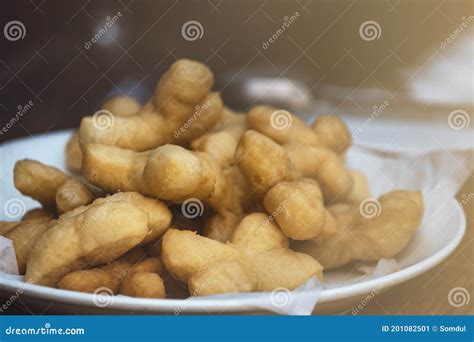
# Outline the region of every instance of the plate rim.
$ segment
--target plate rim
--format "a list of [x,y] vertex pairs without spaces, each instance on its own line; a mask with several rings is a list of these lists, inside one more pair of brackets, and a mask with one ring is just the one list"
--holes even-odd
[[[460,220],[456,234],[444,247],[434,254],[423,260],[399,271],[384,276],[337,288],[323,289],[316,305],[341,300],[352,298],[368,293],[383,283],[385,289],[409,280],[433,268],[447,258],[456,248],[460,243],[465,233],[466,227],[466,217],[459,202],[454,197],[450,202],[457,207],[456,211]],[[103,309],[129,310],[133,308],[148,312],[165,312],[172,313],[179,309],[180,313],[195,313],[212,312],[218,310],[222,312],[232,311],[237,312],[244,312],[260,308],[249,304],[241,305],[236,299],[220,299],[216,304],[216,299],[201,297],[197,300],[175,299],[146,299],[123,296],[115,296],[111,304]],[[9,275],[4,274],[0,275],[0,288],[14,293],[22,288],[22,295],[27,295],[33,298],[45,299],[67,304],[72,304],[100,309],[94,302],[94,295],[92,294],[46,287],[32,284],[27,284],[14,278],[8,279]]]
[[[352,298],[368,293],[382,284],[385,289],[409,280],[435,267],[452,254],[461,241],[466,231],[466,217],[463,209],[457,198],[452,198],[449,204],[456,207],[457,218],[459,222],[455,235],[448,243],[435,253],[419,262],[393,273],[375,279],[371,279],[337,288],[323,289],[316,305],[336,301]],[[241,312],[250,311],[262,308],[247,303],[243,304],[234,299],[219,299],[217,304],[216,299],[201,297],[197,300],[169,299],[152,299],[134,298],[123,296],[115,296],[113,302],[104,309],[128,310],[135,308],[148,312],[166,312],[171,313],[179,308],[182,312],[197,313],[212,312],[218,310],[222,312]],[[19,288],[23,290],[22,294],[35,299],[50,300],[65,304],[72,304],[100,309],[94,303],[93,294],[64,290],[31,284],[27,284],[8,275],[0,273],[0,288],[14,294]],[[13,139],[0,144],[2,148],[22,141],[39,138],[46,135],[58,136],[71,134],[73,130],[67,129],[45,134]]]

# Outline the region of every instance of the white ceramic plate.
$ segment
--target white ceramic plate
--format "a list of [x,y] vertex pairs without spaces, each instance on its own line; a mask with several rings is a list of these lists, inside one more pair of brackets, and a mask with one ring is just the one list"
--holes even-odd
[[[348,277],[344,270],[325,272],[327,287],[323,290],[316,308],[317,313],[337,313],[348,309],[376,289],[387,289],[425,272],[441,262],[458,246],[465,232],[466,220],[461,206],[453,199],[443,207],[445,217],[450,217],[442,228],[434,232],[430,231],[430,222],[425,222],[407,247],[396,257],[401,269],[396,272],[377,278],[370,277],[360,280],[361,273]],[[0,293],[4,299],[14,295],[21,288],[22,302],[25,306],[52,306],[56,309],[47,312],[78,313],[98,313],[102,312],[129,313],[163,313],[174,314],[178,308],[180,313],[242,313],[246,314],[262,312],[250,304],[243,304],[235,299],[202,298],[187,301],[170,299],[159,300],[155,299],[141,299],[118,296],[103,309],[94,304],[94,295],[56,289],[24,283],[8,275],[0,274]],[[19,194],[13,186],[12,172],[15,161],[25,158],[31,158],[64,169],[64,147],[71,131],[63,131],[12,141],[1,145],[0,152],[1,163],[0,174],[1,185],[0,204],[2,208],[7,201],[13,198],[21,199],[26,210],[39,206],[34,201]],[[6,220],[5,213],[1,210],[0,219]]]

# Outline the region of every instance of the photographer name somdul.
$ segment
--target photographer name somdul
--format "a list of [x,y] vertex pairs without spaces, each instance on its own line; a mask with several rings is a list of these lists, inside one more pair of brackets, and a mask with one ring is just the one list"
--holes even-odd
[[461,326],[460,325],[454,326],[450,326],[440,325],[439,328],[439,332],[466,332],[466,327],[465,325]]

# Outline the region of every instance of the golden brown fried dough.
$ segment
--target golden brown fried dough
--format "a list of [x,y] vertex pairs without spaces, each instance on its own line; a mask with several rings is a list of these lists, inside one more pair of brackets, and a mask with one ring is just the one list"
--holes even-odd
[[69,170],[76,173],[80,172],[81,168],[82,158],[82,152],[80,146],[79,136],[79,132],[75,131],[71,136],[68,141],[66,145],[65,151],[66,161],[66,165]]
[[95,198],[93,194],[80,182],[74,179],[69,179],[60,186],[57,190],[55,198],[57,211],[61,214],[74,209],[80,206],[88,204],[92,202]]
[[41,208],[37,208],[27,211],[22,217],[20,222],[8,222],[0,221],[0,234],[11,240],[15,249],[15,253],[19,274],[25,274],[27,257],[39,237],[48,229],[50,225],[49,221],[53,220],[53,215],[48,211]]
[[[189,118],[184,120],[184,122],[177,128],[173,131],[173,135],[169,138],[169,142],[176,144],[186,145],[194,139],[211,130],[219,120],[222,114],[222,108],[223,104],[219,93],[211,93],[206,96],[202,102],[194,107],[194,109],[189,112],[190,114]],[[167,120],[176,120],[176,117],[171,117]]]
[[[140,109],[140,104],[130,97],[126,96],[114,96],[103,103],[101,109],[111,112],[114,117],[126,117],[136,115]],[[66,164],[69,170],[77,173],[81,171],[82,157],[82,152],[80,146],[80,140],[79,131],[74,131],[66,146]]]
[[3,236],[9,232],[16,226],[21,222],[16,221],[12,222],[4,221],[0,221],[0,235]]
[[203,236],[207,237],[214,240],[225,243],[230,240],[235,229],[237,225],[241,220],[243,216],[230,212],[225,212],[221,213],[217,213],[208,218],[204,223]]
[[54,217],[51,213],[41,208],[35,208],[25,213],[20,222],[10,222],[0,221],[0,235],[4,236],[12,241],[15,251],[19,274],[24,274],[26,269],[26,264],[28,255],[37,240],[50,226],[49,221]]
[[267,215],[260,213],[255,213],[244,218],[235,231],[231,244],[225,244],[200,236],[188,231],[169,230],[164,236],[162,259],[168,271],[187,282],[191,294],[197,296],[236,292],[263,291],[270,291],[278,287],[293,289],[300,285],[313,276],[322,277],[322,268],[317,261],[307,255],[296,253],[288,249],[288,241],[275,224],[268,220]]
[[143,180],[142,184],[149,189],[151,195],[161,198],[177,202],[190,198],[197,198],[203,200],[209,199],[213,196],[219,196],[222,191],[223,177],[221,170],[218,164],[205,154],[192,152],[176,145],[165,145],[158,148],[149,154],[147,161],[143,170]]
[[300,143],[308,145],[320,145],[319,139],[315,132],[308,127],[301,119],[287,111],[264,105],[252,107],[247,116],[247,126],[251,129],[259,132],[269,137],[279,144],[296,143]]
[[170,109],[159,108],[166,116],[176,116],[178,113],[185,117],[187,113],[179,112],[175,111],[175,106],[189,104],[194,105],[199,103],[209,92],[214,81],[214,77],[211,71],[208,67],[201,63],[187,59],[180,59],[172,64],[168,70],[161,78],[152,97],[152,102],[158,107],[162,106]]
[[143,250],[137,247],[128,252],[114,261],[101,267],[97,267],[84,270],[78,270],[67,274],[59,280],[57,286],[61,289],[92,293],[103,288],[110,289],[111,292],[115,294],[119,293],[121,284],[124,278],[131,274],[134,265],[140,265],[141,260],[147,260]]
[[326,148],[311,146],[307,146],[300,144],[289,144],[284,146],[285,150],[298,171],[305,177],[313,177],[319,184],[323,194],[324,200],[328,203],[339,201],[343,201],[351,192],[353,184],[353,178],[349,171],[344,165],[337,154],[331,150]]
[[182,281],[185,281],[194,274],[205,268],[213,262],[215,262],[232,259],[235,254],[235,249],[231,246],[227,244],[223,244],[214,240],[202,237],[191,231],[171,229],[163,236],[162,253],[161,258],[167,270]]
[[[87,187],[78,181],[71,178],[58,169],[33,160],[26,159],[16,162],[14,170],[14,183],[16,188],[23,194],[33,198],[39,202],[47,209],[56,208],[61,213],[92,202],[94,197]],[[56,202],[59,198],[59,203]]]
[[21,222],[3,236],[11,240],[12,240],[15,251],[19,273],[20,274],[24,274],[26,270],[26,265],[28,256],[37,240],[47,231],[50,226],[49,220],[30,220]]
[[123,191],[137,191],[148,196],[180,203],[187,199],[195,198],[207,202],[217,210],[223,210],[235,204],[233,199],[225,192],[226,176],[216,162],[205,153],[193,152],[176,145],[167,144],[159,147],[152,151],[139,153],[111,146],[101,145],[86,145],[84,152],[83,174],[90,182],[108,192]]
[[233,165],[235,162],[234,156],[238,141],[238,138],[236,139],[233,134],[225,130],[216,132],[205,133],[200,137],[192,141],[191,148],[195,151],[199,151],[207,154],[214,158],[222,167]]
[[217,123],[213,129],[215,131],[219,131],[224,130],[228,128],[246,128],[246,113],[236,112],[227,107],[223,106],[221,119]]
[[122,283],[120,292],[121,294],[133,297],[150,298],[166,298],[166,294],[165,285],[163,279],[156,273],[135,273],[124,279]]
[[223,179],[219,179],[221,185],[220,186],[221,191],[217,193],[217,195],[210,197],[207,201],[212,208],[219,214],[224,215],[228,212],[238,216],[241,216],[243,212],[254,206],[257,200],[258,200],[238,167],[234,166],[222,168],[221,172],[223,176]]
[[340,118],[330,115],[322,115],[317,118],[310,128],[301,119],[285,110],[263,105],[252,107],[247,116],[247,124],[249,128],[257,131],[268,136],[278,143],[283,144],[295,143],[314,146],[324,147],[329,149],[338,154],[343,154],[351,144],[351,136],[348,128]]
[[[20,222],[0,222],[0,233],[13,241],[20,271],[30,283],[92,293],[106,287],[115,294],[146,298],[182,297],[272,290],[281,287],[293,290],[314,276],[322,278],[322,267],[335,268],[356,260],[372,261],[392,257],[407,245],[422,220],[423,202],[419,192],[394,191],[379,197],[380,212],[363,212],[366,199],[371,200],[367,180],[361,172],[348,170],[343,157],[351,144],[351,135],[345,123],[335,116],[321,115],[309,127],[303,120],[287,111],[264,105],[254,106],[248,114],[237,113],[224,106],[219,93],[211,92],[214,76],[207,66],[195,61],[184,59],[174,62],[159,81],[149,101],[143,107],[127,96],[110,98],[102,106],[102,111],[85,118],[66,146],[66,162],[70,170],[82,172],[87,180],[112,195],[94,200],[94,188],[71,177],[56,169],[31,160],[19,161],[15,167],[14,184],[22,193],[39,201],[45,207],[26,213]],[[159,200],[169,201],[175,215],[174,221],[168,207]],[[290,238],[297,251],[289,250]],[[172,224],[180,229],[168,229]]]
[[25,273],[25,269],[26,257],[38,238],[47,228],[44,224],[53,219],[53,214],[42,208],[36,208],[28,211],[24,214],[20,221],[9,222],[5,221],[0,221],[0,235],[12,240],[15,251],[20,274]]
[[[159,252],[157,248],[153,249],[153,252],[158,253],[152,257],[145,259],[137,264],[132,269],[133,273],[154,273],[159,275],[163,279],[166,291],[166,296],[172,298],[185,298],[189,296],[189,293],[187,292],[186,285],[182,283],[171,275],[169,273],[166,269],[161,261],[160,257],[161,251],[161,243],[156,245],[160,245]],[[150,247],[151,246],[147,245],[147,252],[150,253]]]
[[310,256],[302,253],[296,253],[289,249],[279,249],[277,250],[271,250],[260,253],[251,258],[249,256],[240,260],[225,261],[214,265],[190,278],[188,282],[189,292],[197,296],[201,296],[228,293],[270,291],[280,288],[284,288],[292,290],[303,284],[315,275],[322,280],[322,268],[320,264]]
[[291,162],[282,147],[266,136],[251,130],[243,134],[239,142],[235,153],[235,157],[242,173],[245,177],[249,185],[257,195],[262,196],[273,186],[280,182],[293,180],[299,178]]
[[119,278],[113,276],[113,274],[101,268],[92,268],[94,269],[82,270],[78,270],[67,274],[61,278],[57,285],[60,289],[83,292],[92,293],[98,289],[103,288],[110,289],[114,294],[120,292],[120,282]]
[[30,283],[50,286],[54,286],[61,277],[75,270],[102,263],[110,262],[142,242],[149,232],[149,218],[146,212],[129,203],[123,202],[109,202],[111,203],[92,204],[76,215],[68,215],[59,219],[48,231],[39,238],[28,257],[27,268],[25,278]]
[[121,147],[137,151],[145,151],[170,142],[185,143],[190,141],[213,127],[221,119],[222,103],[219,93],[209,93],[214,79],[212,73],[205,65],[198,62],[183,59],[174,63],[161,79],[158,84],[150,102],[136,115],[128,117],[113,117],[111,124],[106,127],[101,127],[97,125],[92,117],[83,118],[80,129],[80,140],[82,144],[96,143]]
[[205,176],[203,172],[204,166],[198,155],[177,145],[164,145],[152,151],[139,153],[111,146],[94,144],[84,146],[83,174],[90,182],[108,192],[123,191],[136,191],[159,198],[169,200],[177,200],[182,198],[191,197],[198,187],[204,180]]
[[239,223],[233,234],[231,239],[233,246],[239,249],[251,252],[250,253],[267,251],[273,249],[288,248],[289,243],[288,239],[281,231],[278,226],[269,220],[268,216],[262,213],[253,213],[244,217]]
[[82,167],[82,172],[85,178],[91,183],[99,187],[110,194],[119,191],[140,191],[142,174],[148,157],[150,153],[148,152],[137,153],[133,151],[112,146],[93,144],[89,144],[84,146],[84,155]]
[[201,136],[191,142],[191,147],[194,151],[198,151],[206,153],[212,157],[223,167],[227,167],[235,164],[235,160],[234,156],[238,141],[246,129],[245,119],[245,115],[232,112],[227,107],[222,112],[222,118],[216,125],[212,131],[206,132]]
[[[325,227],[327,213],[324,207],[320,188],[316,182],[309,179],[303,179],[295,169],[283,147],[276,143],[266,136],[253,131],[247,131],[242,137],[236,151],[236,157],[240,169],[251,187],[255,192],[264,196],[263,204],[265,208],[277,222],[287,236],[294,239],[303,240],[316,237]],[[324,233],[329,234],[331,229],[327,228]]]
[[109,111],[115,116],[124,117],[135,115],[138,113],[141,107],[139,103],[134,99],[130,97],[126,96],[114,96],[105,101],[102,105],[101,109]]
[[33,160],[26,159],[16,162],[14,169],[14,182],[15,186],[21,193],[34,199],[41,203],[45,208],[54,208],[57,189],[70,178],[68,176],[56,168],[48,166]]
[[265,196],[263,202],[265,208],[277,222],[285,235],[295,240],[307,240],[315,237],[320,233],[324,226],[326,221],[326,210],[324,206],[323,199],[318,183],[310,179],[300,179],[300,180],[288,182],[281,182],[272,187]]
[[121,293],[129,296],[149,298],[165,298],[164,284],[160,274],[166,272],[161,262],[158,258],[147,258],[141,261],[130,259],[130,252],[113,262],[102,267],[83,270],[74,271],[62,277],[58,284],[58,288],[69,290],[92,293],[102,288],[110,289],[112,293],[116,294]]
[[319,115],[310,128],[315,132],[319,139],[319,143],[323,146],[330,149],[338,154],[342,154],[351,146],[352,138],[349,130],[345,123],[338,117],[333,115]]
[[[97,199],[91,204],[96,205],[106,204],[121,202],[129,203],[139,208],[148,215],[149,225],[149,229],[143,243],[148,243],[162,236],[165,231],[169,228],[172,217],[171,213],[167,206],[161,201],[143,196],[135,192],[121,192],[106,197]],[[89,206],[82,206],[68,212],[60,216],[60,220],[78,215],[89,209]]]
[[156,273],[161,275],[165,273],[166,271],[161,261],[158,257],[150,257],[145,259],[134,265],[131,269],[132,273]]
[[220,197],[217,197],[209,202],[211,207],[219,211],[206,220],[203,235],[217,240],[223,242],[228,241],[231,237],[234,229],[243,216],[243,212],[254,206],[257,200],[239,168],[235,166],[235,152],[237,144],[245,130],[245,115],[234,113],[226,108],[223,112],[223,119],[217,124],[213,132],[207,133],[191,142],[192,149],[206,154],[218,163],[222,169],[222,173],[224,177],[224,186],[225,190]]
[[149,230],[143,242],[143,243],[147,243],[161,237],[170,226],[172,215],[166,204],[156,199],[146,197],[134,192],[120,192],[105,198],[97,199],[94,203],[98,204],[102,203],[123,202],[127,202],[136,206],[148,214],[149,224]]
[[364,208],[356,205],[344,204],[337,204],[330,206],[329,210],[336,220],[337,224],[337,233],[329,238],[296,242],[293,246],[296,250],[312,255],[327,269],[339,267],[356,260],[374,261],[383,258],[392,258],[406,246],[421,223],[423,215],[423,200],[420,192],[404,191],[392,191],[381,196],[378,201],[380,206],[373,215],[364,214]]
[[113,122],[104,128],[98,125],[93,117],[83,117],[79,130],[81,147],[85,144],[96,143],[121,147],[137,151],[144,151],[167,142],[166,134],[159,134],[160,130],[169,131],[163,127],[167,127],[166,123],[163,117],[154,112],[148,112],[142,111],[135,116],[125,117],[113,117]]
[[52,219],[54,215],[50,212],[42,208],[35,208],[26,212],[21,219],[21,221],[38,220],[48,220]]

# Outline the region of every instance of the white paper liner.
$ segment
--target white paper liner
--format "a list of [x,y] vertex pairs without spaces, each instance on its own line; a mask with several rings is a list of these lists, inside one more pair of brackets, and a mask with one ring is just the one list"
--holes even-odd
[[292,291],[282,288],[277,289],[271,292],[257,293],[248,293],[237,295],[227,295],[209,296],[208,298],[224,299],[239,296],[243,297],[238,299],[248,305],[253,306],[257,309],[263,309],[280,314],[289,315],[310,315],[319,299],[324,287],[322,283],[316,277],[312,277],[309,281]]
[[392,273],[399,271],[401,268],[396,259],[381,259],[373,266],[367,263],[363,263],[358,266],[357,270],[362,273],[369,277],[376,278]]
[[[449,227],[450,214],[448,205],[466,179],[474,171],[474,163],[472,151],[438,151],[404,154],[353,147],[347,155],[347,163],[350,168],[361,170],[368,178],[373,197],[377,197],[383,193],[395,189],[422,190],[425,206],[425,212],[422,225],[406,248],[392,259],[383,259],[376,263],[363,263],[325,272],[325,279],[323,285],[314,277],[298,288],[292,291],[277,288],[274,292],[230,294],[205,297],[208,299],[215,299],[217,304],[222,299],[233,299],[259,310],[287,315],[309,315],[317,304],[323,289],[339,287],[392,273],[421,261],[435,253],[451,238]],[[0,240],[0,270],[17,270],[16,261],[12,256],[12,246],[4,238]],[[200,302],[200,297],[183,299],[183,309],[187,300]],[[474,200],[474,194],[467,194],[465,201]],[[24,281],[22,277],[14,277]]]
[[0,236],[0,272],[1,272],[13,275],[18,275],[18,267],[15,254],[13,243],[10,239]]
[[[270,292],[257,292],[249,293],[229,294],[215,295],[203,297],[191,297],[183,300],[183,308],[186,308],[186,302],[198,302],[204,299],[205,300],[213,299],[217,302],[223,300],[237,300],[241,306],[245,306],[252,307],[257,310],[262,310],[266,312],[271,312],[284,315],[310,315],[319,299],[325,286],[315,277],[311,277],[306,283],[291,291],[285,288],[278,288]],[[178,306],[174,314],[180,314],[180,308]]]

